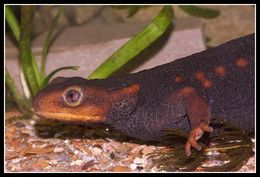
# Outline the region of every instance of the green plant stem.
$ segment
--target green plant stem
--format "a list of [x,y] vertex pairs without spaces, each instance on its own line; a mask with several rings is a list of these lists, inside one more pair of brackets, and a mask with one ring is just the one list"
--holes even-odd
[[172,18],[173,14],[172,7],[170,6],[164,6],[164,7],[161,11],[154,19],[143,31],[138,34],[125,44],[113,54],[91,74],[88,78],[89,79],[96,79],[94,78],[102,79],[106,78],[112,74],[121,67],[136,56],[162,35],[166,30],[172,23]]
[[[22,114],[28,114],[28,112],[31,112],[30,107],[31,109],[30,102],[22,97],[18,91],[15,84],[8,71],[6,67],[5,69],[5,82],[8,87],[9,88],[18,107]],[[16,18],[10,6],[5,6],[5,17],[10,28],[11,29],[14,36],[17,41],[18,42],[19,42],[20,32],[20,27]]]
[[44,77],[46,73],[45,74],[46,61],[48,52],[50,45],[51,41],[52,43],[52,38],[53,32],[55,28],[57,25],[58,20],[60,16],[64,9],[64,6],[60,6],[58,11],[53,21],[52,22],[52,23],[48,32],[44,45],[42,53],[41,64],[41,75]]
[[219,16],[220,12],[217,10],[207,8],[191,5],[179,5],[181,6],[177,6],[187,13],[194,16],[201,17],[199,18],[211,19]]
[[[10,6],[6,6],[5,10],[6,18],[7,22],[11,29],[18,43],[19,43],[20,39],[20,32],[21,30],[17,20]],[[37,65],[35,61],[35,57],[30,51],[32,67],[34,71],[35,75],[34,76],[36,79],[37,85],[39,85],[41,81],[41,77],[38,71],[38,69]],[[30,36],[25,37],[24,35],[23,39],[30,37]],[[22,66],[23,65],[25,64],[21,62]],[[25,26],[29,25],[27,24],[23,25]],[[29,60],[29,57],[26,59]],[[29,84],[26,85],[29,87]],[[23,8],[22,6],[21,10]],[[24,72],[24,71],[25,70],[21,71]],[[26,83],[28,82],[27,80]],[[23,42],[25,42],[24,40]],[[26,63],[25,65],[27,65]],[[24,75],[26,75],[25,73]],[[22,20],[23,22],[23,19]],[[24,53],[23,54],[24,56]],[[30,89],[31,91],[31,88]]]
[[240,145],[235,145],[231,146],[233,145],[229,145],[226,147],[214,147],[210,148],[212,147],[208,148],[205,148],[204,152],[205,150],[205,152],[214,151],[219,151],[223,150],[221,151],[226,150],[234,149],[241,148],[248,148],[246,147],[250,148],[252,146],[249,144],[244,144]]
[[32,8],[31,6],[22,6],[21,9],[21,33],[19,43],[20,52],[20,56],[22,68],[23,71],[28,85],[33,97],[36,93],[37,93],[40,87],[41,77],[35,60],[33,55],[31,51],[30,39],[31,29],[31,25],[33,13]]
[[20,27],[16,18],[10,6],[5,6],[5,17],[7,21],[7,22],[11,29],[14,35],[16,40],[19,41],[20,31]]
[[6,67],[5,70],[5,81],[13,96],[15,101],[16,102],[19,109],[23,114],[28,113],[26,112],[30,111],[30,106],[31,108],[29,101],[25,100],[19,93],[12,78],[11,77]]
[[76,70],[80,67],[78,66],[68,66],[66,67],[62,67],[57,69],[53,71],[46,77],[45,78],[42,83],[41,85],[41,89],[43,89],[48,83],[51,78],[58,72],[62,70],[73,69],[71,70]]

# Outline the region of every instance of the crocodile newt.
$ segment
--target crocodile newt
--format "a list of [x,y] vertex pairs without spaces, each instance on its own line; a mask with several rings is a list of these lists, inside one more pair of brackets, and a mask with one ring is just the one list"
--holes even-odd
[[83,123],[104,123],[109,125],[132,137],[145,140],[160,140],[161,135],[163,130],[171,128],[178,129],[189,133],[189,137],[185,146],[186,155],[190,155],[192,147],[198,150],[202,149],[197,140],[201,137],[204,132],[212,132],[212,127],[208,126],[212,117],[217,116],[228,120],[249,132],[254,132],[255,128],[255,35],[251,34],[228,42],[218,46],[174,61],[169,63],[136,73],[112,77],[105,79],[97,79],[89,80],[79,77],[74,77],[68,78],[62,77],[58,77],[52,80],[49,85],[37,94],[33,101],[33,107],[37,115],[41,117],[56,120]]

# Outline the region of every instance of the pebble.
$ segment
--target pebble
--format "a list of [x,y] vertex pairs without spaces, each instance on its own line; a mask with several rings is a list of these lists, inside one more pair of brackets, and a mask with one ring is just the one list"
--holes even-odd
[[64,148],[62,147],[55,147],[54,152],[55,153],[63,152],[64,150]]
[[158,169],[155,165],[151,170],[151,172],[165,172],[167,171],[163,170]]
[[146,145],[143,145],[136,147],[133,149],[131,151],[132,154],[140,153],[140,151],[146,147],[148,147]]
[[11,170],[12,171],[21,171],[22,168],[21,168],[20,164],[14,165],[15,164],[10,164]]
[[90,148],[93,154],[96,155],[102,155],[100,154],[104,151],[100,148],[96,147],[92,147],[92,149],[90,146]]
[[18,128],[25,127],[24,123],[20,122],[16,122],[15,124]]
[[47,144],[32,144],[32,148],[43,148],[49,145]]
[[118,165],[120,166],[116,166],[111,169],[113,172],[129,172],[132,170],[128,167],[126,166],[122,166]]
[[31,124],[27,124],[26,122],[25,127],[26,129],[30,130],[34,130],[34,128]]
[[37,163],[40,167],[44,169],[48,166],[49,166],[49,165],[46,160],[39,159],[37,162]]
[[33,164],[31,168],[32,168],[32,171],[38,172],[42,171],[42,169],[41,165],[37,164]]
[[50,165],[54,165],[57,164],[57,160],[55,159],[53,160],[52,160],[48,162]]
[[154,152],[154,148],[152,147],[147,146],[143,148],[142,151],[143,154],[146,155],[150,153]]
[[83,162],[83,160],[78,160],[71,162],[71,165],[81,165]]
[[31,136],[35,135],[34,134],[31,130],[26,129],[22,129],[20,132],[23,134]]
[[21,160],[21,158],[15,158],[17,159],[13,159],[12,162],[13,163],[15,164],[20,162]]
[[128,164],[133,162],[134,158],[133,156],[128,156],[128,157],[123,159],[122,161],[121,159],[121,162],[125,163],[129,163]]
[[130,165],[130,167],[132,171],[136,170],[136,169],[138,165],[137,165],[133,163]]
[[85,162],[92,161],[90,160],[95,160],[96,162],[96,159],[92,157],[88,156],[83,156],[82,160]]
[[107,163],[103,164],[105,163],[101,163],[96,166],[98,170],[99,169],[102,171],[109,171],[107,170],[111,164]]
[[94,159],[91,160],[86,162],[85,162],[82,167],[81,170],[87,170],[87,169],[95,164],[94,161]]
[[110,146],[112,146],[116,149],[121,149],[119,148],[123,145],[121,143],[114,141],[112,141],[107,144]]
[[71,157],[67,155],[63,154],[60,154],[56,156],[56,160],[60,162],[67,161],[65,162],[71,161]]
[[136,157],[133,162],[133,163],[138,164],[142,164],[146,163],[146,159],[142,158]]
[[80,151],[79,150],[75,150],[74,153],[75,154],[79,154]]
[[34,120],[30,120],[30,124],[33,125],[35,125],[36,121]]
[[115,158],[115,154],[113,152],[108,156],[112,159],[114,159]]
[[125,142],[123,144],[128,146],[132,148],[136,148],[137,147],[141,145],[139,144],[131,143]]
[[133,149],[132,148],[126,145],[123,145],[120,147],[121,148],[116,151],[122,154],[126,154],[131,153],[129,152]]
[[136,169],[138,170],[142,170],[145,169],[141,166],[137,166]]

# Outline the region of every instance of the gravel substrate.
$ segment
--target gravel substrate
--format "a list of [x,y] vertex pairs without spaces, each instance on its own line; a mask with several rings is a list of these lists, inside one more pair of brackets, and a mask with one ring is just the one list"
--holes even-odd
[[[157,168],[147,156],[149,153],[162,151],[168,148],[151,142],[144,142],[132,139],[121,134],[105,126],[93,126],[64,124],[59,122],[49,122],[31,119],[29,120],[9,118],[20,114],[13,112],[6,113],[5,140],[5,171],[8,172],[164,172]],[[239,172],[255,172],[255,155],[248,160],[247,164],[242,167]],[[214,164],[214,160],[210,163]],[[194,171],[199,171],[199,169]]]

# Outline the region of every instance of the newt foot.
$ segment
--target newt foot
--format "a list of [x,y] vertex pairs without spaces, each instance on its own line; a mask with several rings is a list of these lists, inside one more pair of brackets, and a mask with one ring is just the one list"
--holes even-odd
[[189,156],[191,155],[191,147],[195,148],[198,152],[199,151],[202,149],[201,144],[200,146],[197,142],[197,140],[201,138],[201,137],[205,131],[211,133],[213,130],[213,128],[209,126],[209,125],[205,123],[201,123],[200,125],[192,129],[189,135],[187,142],[185,146],[186,155]]

